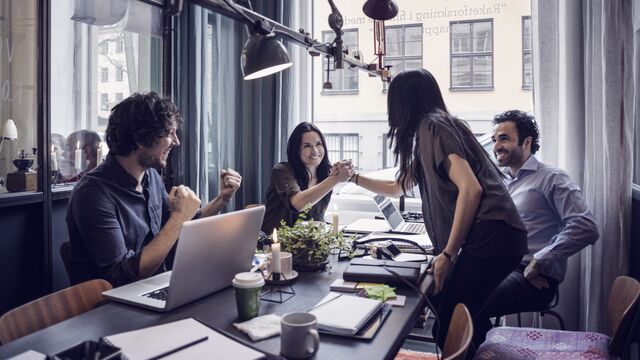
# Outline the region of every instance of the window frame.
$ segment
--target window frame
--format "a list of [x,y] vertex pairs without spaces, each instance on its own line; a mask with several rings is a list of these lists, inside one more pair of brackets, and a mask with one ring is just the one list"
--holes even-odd
[[[344,155],[345,152],[344,147],[344,141],[346,137],[354,137],[356,141],[356,150],[355,148],[356,158],[354,159],[351,157],[355,168],[359,168],[360,143],[360,133],[324,133],[325,139],[332,137],[338,137],[339,141],[339,155],[338,159],[332,159],[335,161],[346,159]],[[328,155],[329,152],[328,143],[325,150]],[[351,149],[349,152],[353,152]],[[327,139],[327,144],[329,141]]]
[[[424,67],[424,28],[422,23],[411,23],[409,24],[405,24],[386,26],[385,24],[385,40],[388,44],[387,30],[394,29],[403,29],[402,50],[402,55],[396,56],[385,54],[385,66],[387,60],[402,61],[404,71],[406,68],[405,60],[420,60],[420,67]],[[419,27],[420,29],[421,40],[420,41],[421,50],[419,55],[406,55],[406,37],[404,37],[405,32],[407,28],[411,28],[414,27]],[[383,93],[388,92],[388,87],[390,82],[383,82]],[[394,74],[394,69],[391,67],[391,73]]]
[[[340,89],[326,89],[322,88],[321,95],[346,95],[359,94],[359,71],[356,69],[351,69],[347,64],[342,70],[342,72],[339,77],[340,81],[341,87]],[[355,89],[344,89],[344,82],[346,77],[344,75],[344,71],[351,71],[355,73],[356,86]],[[356,41],[355,48],[359,50],[359,33],[358,28],[351,28],[349,29],[342,29],[343,33],[343,37],[347,32],[354,32]],[[327,72],[326,71],[326,61],[331,61],[324,57],[323,56],[321,68],[322,72],[321,78],[323,83],[327,80],[325,77]],[[324,43],[325,35],[329,34],[331,35],[335,35],[335,32],[331,30],[326,30],[321,32],[321,38]],[[330,71],[335,71],[338,69],[332,68],[334,69]],[[345,49],[349,45],[344,45]]]
[[[532,23],[531,16],[523,16],[521,21],[522,41],[522,89],[529,90],[533,88],[533,77],[530,84],[525,83],[525,56],[528,55],[532,56],[532,27],[531,29]],[[529,26],[530,32],[529,37],[530,43],[528,51],[525,48],[525,20],[530,22]],[[531,72],[533,76],[533,60],[531,57]]]
[[[487,18],[485,19],[478,19],[454,21],[449,21],[449,34],[450,39],[449,43],[450,63],[449,78],[450,82],[449,91],[490,91],[494,90],[495,80],[495,57],[494,24],[492,18]],[[491,29],[491,52],[478,52],[470,51],[469,53],[461,54],[453,54],[453,30],[454,25],[463,24],[471,24],[471,33],[470,50],[473,50],[473,25],[477,23],[489,22]],[[481,56],[490,56],[491,60],[491,85],[473,86],[473,58]],[[454,58],[466,58],[470,59],[470,77],[472,85],[468,86],[453,86],[453,62]]]

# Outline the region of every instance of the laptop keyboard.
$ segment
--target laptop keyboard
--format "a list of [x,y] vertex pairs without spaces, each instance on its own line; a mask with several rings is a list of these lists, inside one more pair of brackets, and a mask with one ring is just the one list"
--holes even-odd
[[168,291],[169,286],[159,289],[153,291],[142,295],[143,296],[163,301],[167,301]]
[[426,230],[423,223],[406,223],[403,227],[403,231],[406,232],[418,234],[426,233]]

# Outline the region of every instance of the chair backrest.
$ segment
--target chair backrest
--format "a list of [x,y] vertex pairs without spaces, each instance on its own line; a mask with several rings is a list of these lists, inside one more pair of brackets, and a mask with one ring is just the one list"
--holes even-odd
[[620,276],[615,279],[609,296],[606,315],[611,337],[609,349],[611,356],[622,356],[626,345],[629,333],[632,329],[632,321],[634,317],[634,312],[638,310],[638,304],[640,297],[640,283],[636,280],[627,276]]
[[473,337],[473,325],[471,316],[467,308],[464,304],[460,303],[455,307],[448,330],[442,355],[444,360],[461,360],[465,358]]
[[247,209],[257,207],[263,205],[261,204],[247,204],[249,205],[245,205],[244,209]]
[[105,300],[101,293],[112,288],[111,284],[101,279],[95,279],[59,291],[28,303],[10,311],[0,317],[0,343],[4,344],[39,330],[90,310]]
[[71,249],[70,245],[70,241],[66,241],[61,244],[61,245],[59,249],[60,256],[61,258],[69,279],[71,281],[70,259]]

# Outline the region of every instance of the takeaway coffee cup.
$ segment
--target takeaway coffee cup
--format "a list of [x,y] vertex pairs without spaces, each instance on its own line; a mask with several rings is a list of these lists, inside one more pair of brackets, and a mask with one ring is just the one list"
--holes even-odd
[[[285,278],[290,280],[293,276],[292,269],[292,253],[283,251],[280,253],[281,273]],[[272,254],[268,254],[268,272],[271,273],[272,271]],[[283,280],[281,276],[282,281]]]
[[287,313],[281,319],[281,348],[280,352],[282,356],[289,358],[305,358],[313,356],[317,352],[319,345],[319,338],[317,320],[315,315],[303,312]]
[[260,302],[260,292],[265,282],[260,273],[244,272],[235,275],[232,284],[234,288],[236,300],[239,321],[245,321],[257,316],[259,312]]

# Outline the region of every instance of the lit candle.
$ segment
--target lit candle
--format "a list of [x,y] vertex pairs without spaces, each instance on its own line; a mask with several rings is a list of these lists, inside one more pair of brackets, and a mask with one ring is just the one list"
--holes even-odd
[[273,242],[271,246],[272,258],[272,273],[280,273],[281,271],[280,254],[280,243],[278,243],[277,235],[277,231],[278,230],[274,229],[272,238]]
[[334,204],[334,209],[332,221],[333,231],[336,234],[340,233],[339,232],[339,212],[337,206],[337,204]]
[[82,168],[82,152],[80,149],[80,142],[78,139],[77,144],[77,148],[75,151],[74,168],[78,170],[81,170]]
[[97,150],[97,157],[96,166],[101,164],[103,159],[103,152],[102,147],[102,143],[101,141],[98,145]]
[[55,149],[55,145],[52,144],[51,149],[50,162],[51,160],[51,170],[54,171],[58,171],[57,153],[56,153]]

